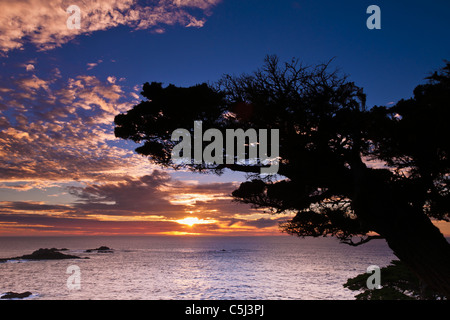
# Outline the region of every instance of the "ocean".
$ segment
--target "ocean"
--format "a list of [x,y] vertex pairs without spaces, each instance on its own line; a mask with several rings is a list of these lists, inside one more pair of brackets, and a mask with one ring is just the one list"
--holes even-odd
[[[333,238],[301,238],[289,236],[226,237],[150,236],[76,236],[70,237],[0,237],[0,258],[15,257],[31,253],[40,248],[68,248],[63,253],[90,258],[85,259],[26,261],[10,261],[0,264],[0,294],[10,291],[19,292],[29,291],[33,294],[27,299],[56,300],[183,300],[353,300],[356,293],[343,287],[348,278],[364,273],[369,265],[387,266],[396,257],[383,240],[374,240],[357,248],[342,244]],[[88,252],[84,250],[106,246],[115,249],[110,253]]]

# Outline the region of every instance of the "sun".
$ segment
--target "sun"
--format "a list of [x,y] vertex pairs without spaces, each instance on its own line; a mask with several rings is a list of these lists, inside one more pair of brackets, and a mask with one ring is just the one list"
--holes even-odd
[[175,220],[178,223],[190,226],[191,228],[193,225],[200,224],[208,224],[216,222],[215,220],[208,220],[200,219],[196,217],[186,217],[186,218]]

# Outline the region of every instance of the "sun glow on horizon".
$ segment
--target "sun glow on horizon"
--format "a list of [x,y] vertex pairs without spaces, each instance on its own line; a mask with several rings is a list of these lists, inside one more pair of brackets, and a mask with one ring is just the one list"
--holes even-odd
[[209,224],[217,222],[216,220],[208,220],[200,219],[196,217],[187,217],[185,218],[174,221],[177,222],[177,223],[187,225],[191,227],[194,225],[199,224]]

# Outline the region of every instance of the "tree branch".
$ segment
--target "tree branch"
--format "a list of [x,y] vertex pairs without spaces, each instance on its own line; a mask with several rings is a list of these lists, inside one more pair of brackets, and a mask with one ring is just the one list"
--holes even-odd
[[345,239],[341,239],[340,242],[341,243],[347,244],[351,246],[359,246],[368,242],[375,239],[384,239],[384,237],[378,235],[376,236],[369,236],[365,238],[361,237],[360,240],[361,241],[355,242],[350,238]]

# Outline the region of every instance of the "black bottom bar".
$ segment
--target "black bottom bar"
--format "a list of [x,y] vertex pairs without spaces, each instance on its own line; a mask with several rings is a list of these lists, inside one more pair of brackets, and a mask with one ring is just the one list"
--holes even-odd
[[35,300],[22,301],[18,300],[0,301],[0,307],[5,315],[9,312],[17,318],[23,316],[52,315],[77,317],[110,316],[128,315],[130,320],[136,316],[146,319],[214,319],[221,320],[244,319],[309,319],[342,316],[348,317],[363,318],[375,316],[379,319],[397,317],[417,314],[424,311],[435,315],[448,310],[450,305],[449,301],[296,301],[252,300],[248,301],[220,300],[193,300],[169,301],[165,300],[137,301],[57,301]]

